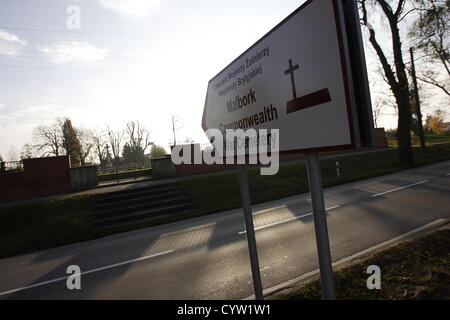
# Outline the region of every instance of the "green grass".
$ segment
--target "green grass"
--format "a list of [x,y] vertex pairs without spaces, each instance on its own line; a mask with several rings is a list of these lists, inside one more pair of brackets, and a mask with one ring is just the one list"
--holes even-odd
[[[148,221],[107,229],[98,229],[93,226],[91,204],[88,196],[75,196],[0,208],[0,257],[4,257],[81,241],[93,239],[112,234],[155,225],[167,223],[241,207],[241,201],[237,174],[234,170],[216,174],[179,179],[178,183],[181,188],[191,199],[197,210],[184,214],[162,217],[157,217]],[[327,187],[390,173],[401,170],[406,168],[398,164],[398,156],[396,150],[383,151],[321,160],[324,184]],[[308,185],[305,164],[300,162],[286,164],[281,166],[278,174],[274,176],[260,176],[258,168],[249,169],[249,180],[251,192],[252,202],[259,203],[308,192]],[[450,159],[450,143],[431,146],[425,150],[415,147],[416,165],[422,165]],[[336,159],[341,163],[341,179],[336,178],[335,167]]]
[[0,208],[0,257],[8,256],[14,254],[50,247],[78,241],[86,239],[94,231],[91,219],[92,214],[90,201],[88,196],[77,196],[73,197],[44,201]]
[[[450,132],[446,132],[448,133],[434,134],[426,134],[425,137],[426,144],[433,145],[431,144],[444,143],[450,143]],[[420,140],[418,136],[412,134],[411,139],[411,144],[414,146],[420,146]],[[397,139],[395,138],[388,138],[388,145],[391,147],[397,147]]]
[[[395,172],[406,168],[398,163],[398,154],[396,150],[383,151],[349,156],[344,156],[321,160],[323,179],[325,187],[346,183]],[[185,193],[189,195],[195,205],[202,214],[211,213],[241,207],[241,203],[237,172],[229,171],[224,173],[194,177],[187,179],[180,179],[178,183]],[[305,163],[290,163],[281,166],[277,175],[271,176],[260,176],[258,168],[252,168],[248,170],[248,176],[252,201],[255,204],[298,194],[308,192],[308,181]],[[433,145],[424,150],[420,148],[414,148],[414,152],[417,166],[450,159],[450,143],[446,144]],[[339,161],[341,169],[341,178],[336,178],[335,161]]]
[[[416,299],[450,299],[450,230],[440,230],[432,234],[412,241],[406,242],[381,252],[364,261],[351,266],[335,273],[335,281],[337,299],[361,299],[368,300],[381,299],[385,300]],[[292,293],[285,295],[278,295],[273,299],[294,300],[321,299],[321,293],[320,284],[318,280],[306,285]],[[381,273],[381,290],[368,290],[366,283],[369,276],[366,271],[369,265],[376,265],[380,267]]]

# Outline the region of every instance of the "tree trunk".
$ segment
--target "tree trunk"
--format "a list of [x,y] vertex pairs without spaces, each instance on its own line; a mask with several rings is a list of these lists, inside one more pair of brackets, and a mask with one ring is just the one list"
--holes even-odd
[[418,87],[415,69],[414,56],[413,49],[411,46],[410,50],[411,64],[411,73],[413,81],[414,88],[415,102],[415,109],[417,117],[417,128],[418,134],[420,141],[421,148],[425,148],[426,146],[424,133],[422,120],[422,116],[420,102]]
[[398,139],[399,160],[402,165],[414,165],[414,157],[411,146],[411,127],[412,121],[411,106],[409,98],[409,88],[405,65],[403,59],[400,34],[398,27],[398,17],[401,10],[403,1],[399,1],[397,9],[394,13],[387,1],[383,0],[377,0],[381,7],[389,22],[392,38],[392,46],[394,58],[394,63],[397,77],[397,81],[391,84],[391,88],[398,104],[398,127],[397,131]]
[[400,92],[398,93],[399,99],[397,100],[398,108],[398,125],[397,136],[398,144],[399,160],[401,164],[406,165],[414,165],[414,158],[411,146],[411,109],[409,101],[409,93]]

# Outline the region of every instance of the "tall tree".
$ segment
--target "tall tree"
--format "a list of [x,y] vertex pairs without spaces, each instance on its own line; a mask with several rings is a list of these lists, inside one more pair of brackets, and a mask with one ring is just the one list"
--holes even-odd
[[173,145],[175,146],[177,143],[177,139],[176,135],[177,131],[183,127],[184,126],[180,123],[180,119],[178,116],[174,115],[172,115],[172,119],[171,120],[172,124],[173,140]]
[[413,83],[413,87],[411,91],[410,98],[411,103],[412,107],[412,114],[416,116],[412,118],[413,120],[412,127],[413,125],[413,130],[419,138],[421,147],[424,148],[426,147],[425,135],[424,134],[422,117],[420,97],[419,94],[419,90],[416,73],[414,57],[414,51],[412,47],[410,48],[411,64],[411,75]]
[[124,136],[124,132],[112,129],[108,126],[107,125],[107,129],[109,141],[114,159],[114,163],[119,163],[120,159],[120,154],[122,142]]
[[437,109],[432,115],[428,115],[426,121],[426,130],[432,133],[442,133],[445,129],[446,126],[444,120],[445,116],[445,112],[443,110]]
[[424,53],[425,61],[437,64],[443,67],[444,73],[443,77],[440,77],[439,73],[435,72],[432,68],[428,68],[417,77],[421,81],[432,85],[442,90],[445,94],[450,95],[450,86],[449,86],[450,72],[450,1],[446,0],[414,0],[418,7],[419,16],[412,26],[409,34],[415,43],[415,47]]
[[[131,149],[138,158],[136,158],[136,161],[143,161],[143,156],[147,148],[153,144],[150,137],[151,135],[151,131],[142,126],[138,121],[129,121],[126,126],[126,132],[128,136],[128,143]],[[141,155],[142,150],[142,157]]]
[[150,153],[150,157],[151,159],[158,158],[165,156],[167,154],[165,149],[164,148],[164,147],[157,145],[152,145],[151,151]]
[[[362,24],[367,27],[369,34],[369,40],[377,55],[383,68],[384,74],[395,98],[398,109],[398,128],[397,133],[399,157],[400,163],[407,165],[413,165],[414,159],[411,144],[411,124],[412,120],[411,111],[411,106],[409,98],[409,87],[407,74],[402,52],[402,44],[399,29],[399,24],[405,16],[404,10],[405,6],[405,0],[390,1],[384,0],[358,0],[362,11]],[[388,22],[392,42],[393,62],[393,66],[389,61],[387,56],[377,38],[375,29],[371,25],[368,20],[368,1],[372,5],[372,9],[378,6]],[[390,4],[396,3],[395,7]]]
[[61,124],[62,134],[62,146],[66,153],[66,155],[70,156],[72,160],[77,160],[81,162],[80,154],[82,154],[80,141],[77,135],[77,131],[73,128],[72,123],[70,119],[67,118],[62,120]]
[[35,146],[36,150],[40,153],[42,157],[51,156],[57,156],[61,155],[63,147],[62,146],[62,137],[61,126],[57,122],[49,126],[39,126],[34,129],[33,135],[33,139],[35,142]]
[[142,148],[139,146],[134,145],[134,146],[128,142],[124,145],[123,149],[122,154],[124,162],[131,163],[139,162],[143,161],[144,156],[144,152]]
[[79,140],[80,145],[79,152],[79,158],[83,167],[86,163],[86,160],[89,156],[93,148],[93,143],[91,138],[92,132],[89,130],[83,129],[77,128],[79,129],[75,129]]
[[90,135],[92,146],[93,144],[93,151],[95,155],[98,159],[101,167],[105,166],[107,161],[108,154],[108,144],[107,140],[102,132],[95,130],[96,131],[91,131],[91,135]]
[[8,159],[10,162],[14,162],[19,160],[19,158],[15,147],[14,146],[10,146],[12,147],[9,149],[8,155]]
[[33,157],[34,154],[33,147],[31,144],[27,143],[23,146],[20,157],[22,161],[24,159],[29,159]]

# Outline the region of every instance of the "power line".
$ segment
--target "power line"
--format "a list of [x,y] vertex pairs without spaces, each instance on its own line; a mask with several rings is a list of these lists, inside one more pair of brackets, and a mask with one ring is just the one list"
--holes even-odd
[[61,33],[76,34],[83,35],[106,36],[132,37],[156,38],[173,39],[182,39],[186,37],[178,36],[154,35],[150,34],[144,34],[122,33],[113,33],[99,32],[71,31],[64,30],[48,29],[29,28],[21,27],[16,27],[0,26],[0,29],[13,30],[25,31],[36,32]]
[[104,69],[99,69],[83,68],[59,67],[39,66],[30,66],[10,65],[0,65],[0,68],[8,68],[29,69],[43,69],[69,71],[89,71],[110,72],[115,72],[122,71],[124,70]]
[[[101,61],[110,60],[115,60],[120,63],[121,62],[130,63],[134,61],[142,61],[146,59],[152,59],[149,57],[129,57],[111,56],[107,56]],[[13,55],[1,55],[1,52],[0,54],[0,58],[30,58],[43,59],[47,59],[49,58],[43,55],[36,55],[38,54],[32,55],[19,54]]]

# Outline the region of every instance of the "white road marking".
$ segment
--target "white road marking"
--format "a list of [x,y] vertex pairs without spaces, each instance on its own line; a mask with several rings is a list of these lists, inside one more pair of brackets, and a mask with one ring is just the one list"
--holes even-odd
[[[304,214],[300,216],[291,218],[284,220],[271,224],[258,227],[254,229],[255,231],[263,229],[277,225],[285,223],[291,221],[296,220],[309,216],[313,214],[311,211],[310,213]],[[324,209],[327,211],[335,209],[341,206],[337,205],[329,208]],[[245,232],[247,231],[241,231],[237,233],[240,235],[247,233]]]
[[[446,219],[437,219],[437,220],[417,228],[398,236],[374,246],[370,247],[366,249],[332,263],[332,266],[335,267],[339,266],[339,265],[365,255],[373,251],[404,239],[414,234],[436,225],[437,225],[446,221]],[[276,292],[284,288],[289,287],[301,281],[309,278],[316,275],[320,273],[320,269],[316,269],[300,276],[263,290],[263,295],[268,295],[274,292]],[[248,297],[241,300],[254,300],[256,296],[252,295]]]
[[[145,260],[174,252],[174,250],[166,251],[146,256],[134,259],[129,260],[114,264],[98,268],[97,268],[82,272],[80,275],[84,275],[109,269]],[[64,280],[68,279],[70,275],[65,276],[46,281],[37,283],[27,286],[7,291],[3,292],[0,292],[0,296],[5,295],[37,287],[42,286]]]
[[429,181],[430,180],[425,180],[405,186],[390,190],[376,194],[373,194],[372,197],[376,197],[390,193],[401,190],[407,188],[417,185],[425,183]]

